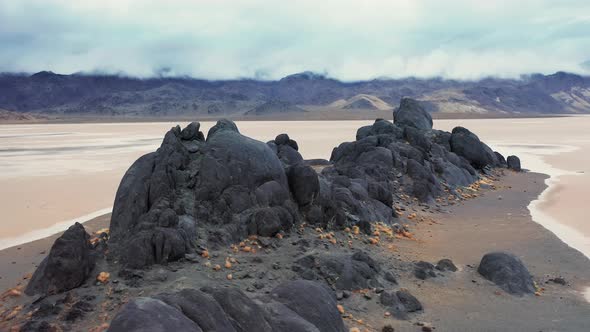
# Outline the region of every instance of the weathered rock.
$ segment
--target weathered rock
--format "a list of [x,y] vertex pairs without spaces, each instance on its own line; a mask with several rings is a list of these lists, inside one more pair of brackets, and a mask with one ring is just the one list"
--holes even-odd
[[448,271],[455,272],[458,270],[454,263],[449,259],[440,259],[436,265],[436,269],[440,271]]
[[409,291],[403,289],[396,292],[396,295],[400,301],[404,306],[407,312],[414,312],[419,311],[423,309],[422,305],[418,299],[412,295]]
[[503,155],[496,151],[494,151],[494,153],[498,162],[498,166],[503,167],[507,167],[507,162]]
[[426,262],[422,261],[415,263],[414,270],[414,275],[419,279],[424,280],[430,278],[436,277],[437,276],[434,270],[435,266],[433,264]]
[[521,260],[512,254],[501,252],[493,252],[483,256],[478,268],[478,272],[485,278],[491,281],[510,294],[518,295],[522,295],[535,292],[534,284],[531,275]]
[[394,114],[394,120],[395,124],[401,127],[406,126],[413,127],[417,129],[424,130],[428,130],[432,129],[433,124],[431,115],[427,112],[423,106],[416,100],[409,98],[402,98],[399,108]]
[[[157,151],[141,158],[128,170],[120,184],[115,201],[111,222],[110,255],[131,268],[141,268],[149,265],[177,260],[194,251],[196,242],[214,247],[236,241],[250,234],[271,236],[282,230],[288,230],[297,219],[296,206],[289,194],[289,186],[283,165],[269,145],[241,135],[234,123],[228,120],[221,120],[209,130],[207,141],[182,139],[192,137],[199,127],[195,122],[183,132],[177,126],[167,133],[161,146]],[[289,145],[279,147],[293,152],[300,162],[302,157]],[[197,149],[188,149],[195,144],[199,145]]]
[[488,165],[494,167],[497,163],[496,154],[486,145],[480,141],[478,137],[467,129],[462,127],[457,127],[453,129],[450,141],[451,150],[456,154],[465,158],[476,168],[481,169]]
[[111,323],[109,331],[218,331],[237,332],[260,331],[281,331],[308,332],[331,331],[339,332],[346,331],[341,317],[337,310],[334,295],[330,290],[318,283],[300,280],[283,283],[270,292],[269,296],[253,300],[237,288],[224,288],[206,287],[201,290],[185,289],[175,293],[158,294],[155,298],[137,298],[122,307]]
[[25,294],[32,295],[38,294],[45,295],[50,295],[60,293],[80,286],[85,282],[94,268],[95,264],[95,259],[92,247],[89,241],[90,237],[81,224],[76,223],[67,229],[53,244],[48,255],[41,263],[34,273],[25,290]]
[[320,284],[309,281],[297,280],[281,284],[271,292],[271,298],[281,303],[315,326],[319,331],[326,332],[342,332],[347,331],[340,315],[336,307],[335,295],[328,289]]
[[520,159],[516,156],[512,155],[507,157],[507,167],[512,170],[519,172],[521,171],[521,166]]
[[174,294],[161,294],[156,297],[167,304],[179,310],[188,318],[194,322],[204,331],[225,331],[232,332],[236,331],[227,315],[221,306],[215,300],[212,296],[198,290],[192,289],[184,289],[179,292]]
[[203,331],[197,324],[185,316],[182,312],[160,300],[145,297],[141,297],[133,300],[122,307],[110,324],[108,332],[142,332],[146,331],[153,332],[184,331],[193,331],[198,332]]
[[318,176],[315,170],[311,167],[300,163],[289,168],[287,173],[289,186],[294,198],[299,205],[304,206],[313,202],[319,194],[320,186]]
[[231,319],[230,321],[235,329],[240,332],[257,331],[272,331],[270,324],[265,320],[263,309],[241,291],[236,288],[227,288],[223,289],[219,288],[208,288],[203,291],[210,293],[220,306]]
[[411,294],[406,290],[400,290],[394,293],[387,291],[382,292],[380,295],[380,301],[383,306],[387,307],[389,312],[395,317],[402,319],[406,319],[408,313],[416,312],[417,311],[422,310],[422,306],[420,302]]
[[410,158],[407,162],[407,174],[412,181],[411,190],[412,195],[423,202],[427,202],[432,201],[434,197],[439,196],[442,192],[442,188],[438,180],[429,168]]
[[339,290],[356,290],[377,287],[381,287],[378,277],[380,269],[380,265],[364,252],[359,251],[351,255],[345,254],[334,254],[312,255],[305,256],[296,262],[300,267],[297,272],[305,279],[323,279],[330,285]]
[[200,127],[200,123],[198,122],[191,122],[190,124],[181,131],[181,138],[184,140],[203,140],[203,134],[199,131]]

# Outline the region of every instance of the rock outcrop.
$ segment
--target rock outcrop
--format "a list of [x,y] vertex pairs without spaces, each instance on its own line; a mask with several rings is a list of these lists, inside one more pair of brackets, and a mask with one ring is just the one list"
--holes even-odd
[[292,268],[303,278],[309,280],[323,280],[334,288],[340,290],[357,290],[370,288],[381,287],[379,280],[380,265],[375,261],[365,252],[359,251],[351,255],[347,254],[316,255],[314,254],[308,255],[298,260]]
[[290,197],[289,186],[283,165],[277,156],[268,145],[241,135],[233,122],[222,120],[211,128],[205,141],[196,123],[181,131],[179,127],[172,128],[166,135],[160,149],[142,157],[132,165],[123,178],[116,195],[111,222],[111,255],[126,265],[136,268],[179,259],[199,246],[218,245],[234,242],[249,235],[272,236],[282,230],[288,230],[298,217],[296,205]]
[[478,273],[487,279],[491,281],[510,294],[519,295],[534,293],[535,289],[532,277],[522,261],[517,257],[509,253],[497,252],[493,252],[483,256],[478,268]]
[[478,170],[499,166],[496,154],[467,129],[457,127],[450,133],[432,129],[432,118],[419,103],[405,97],[395,115],[395,124],[378,118],[373,125],[358,129],[356,141],[342,143],[333,150],[329,162],[323,161],[320,173],[301,156],[297,142],[284,133],[265,144],[242,135],[233,121],[221,120],[209,130],[206,140],[198,123],[192,123],[182,130],[177,126],[167,133],[159,149],[138,159],[123,177],[115,199],[111,224],[110,254],[112,258],[132,268],[138,268],[179,259],[194,251],[236,242],[250,235],[273,236],[280,232],[287,232],[302,219],[311,224],[327,228],[357,227],[369,234],[373,222],[393,223],[397,217],[393,207],[393,193],[404,192],[424,202],[432,202],[446,191],[453,193],[456,187],[469,185],[479,177]]
[[313,331],[342,332],[347,331],[337,308],[334,294],[322,285],[313,282],[300,280],[282,283],[271,291],[269,295],[262,298],[251,298],[237,288],[222,288],[206,287],[201,290],[185,289],[175,293],[160,294],[154,298],[136,298],[121,308],[111,323],[108,332],[147,331],[225,331],[229,332],[264,331],[296,331],[309,332]]
[[520,172],[521,170],[521,166],[520,159],[516,156],[512,155],[508,157],[506,163],[508,168],[517,172]]
[[415,128],[421,130],[428,130],[432,129],[433,125],[432,117],[427,111],[420,103],[419,101],[409,98],[402,98],[400,105],[398,109],[394,114],[394,122],[401,126],[406,126]]
[[95,258],[92,245],[89,243],[90,237],[81,224],[75,223],[64,232],[53,244],[48,255],[41,263],[34,273],[25,290],[25,294],[32,295],[38,294],[43,295],[50,295],[60,293],[80,286],[85,282],[95,266]]

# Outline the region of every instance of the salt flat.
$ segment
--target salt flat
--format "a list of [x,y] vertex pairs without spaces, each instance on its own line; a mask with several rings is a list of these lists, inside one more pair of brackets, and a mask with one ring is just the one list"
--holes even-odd
[[[0,125],[0,207],[3,211],[2,226],[0,230],[0,249],[47,236],[70,224],[72,220],[88,219],[98,214],[105,213],[111,207],[117,187],[122,176],[131,163],[140,156],[157,148],[165,132],[177,123],[163,123],[136,123]],[[520,156],[524,168],[551,175],[550,186],[530,208],[535,219],[568,243],[588,256],[590,252],[590,226],[584,220],[586,198],[590,191],[590,117],[574,117],[521,119],[471,119],[435,120],[435,128],[450,131],[456,125],[464,126],[477,133],[481,139],[505,155],[516,154]],[[329,158],[332,148],[342,142],[354,140],[356,129],[373,121],[245,121],[237,123],[241,132],[262,141],[273,139],[277,134],[286,132],[299,143],[300,151],[305,158]],[[201,125],[205,133],[213,123],[204,121]]]

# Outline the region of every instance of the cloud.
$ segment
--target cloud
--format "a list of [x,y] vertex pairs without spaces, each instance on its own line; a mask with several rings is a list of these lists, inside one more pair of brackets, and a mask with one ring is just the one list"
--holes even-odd
[[72,1],[66,0],[0,0],[0,71],[33,72],[47,70],[64,73],[101,71],[143,77],[159,75],[178,76],[184,75],[212,79],[249,78],[277,79],[289,74],[306,70],[326,73],[332,77],[347,80],[371,79],[376,77],[439,76],[458,79],[474,79],[486,76],[514,77],[531,72],[551,73],[560,70],[588,73],[589,69],[581,64],[588,60],[590,45],[590,3],[586,0],[520,0],[517,5],[512,1],[446,0],[374,0],[370,1],[332,0],[268,1],[258,0],[173,0],[167,1],[131,0]]

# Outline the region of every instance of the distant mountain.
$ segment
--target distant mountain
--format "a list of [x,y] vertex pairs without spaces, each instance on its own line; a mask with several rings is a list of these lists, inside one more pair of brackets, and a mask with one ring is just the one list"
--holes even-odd
[[384,79],[356,82],[342,82],[310,71],[288,76],[278,81],[238,80],[212,81],[188,78],[163,78],[141,79],[120,76],[76,74],[62,75],[44,71],[33,75],[13,74],[0,74],[0,108],[21,113],[30,112],[63,116],[130,116],[134,117],[183,116],[203,116],[216,117],[299,112],[305,114],[327,110],[333,111],[336,106],[344,110],[354,111],[358,109],[383,110],[398,104],[401,97],[411,97],[422,101],[430,112],[495,114],[582,113],[590,113],[590,77],[561,72],[550,75],[537,74],[524,76],[520,79],[503,79],[489,78],[476,81],[445,80],[440,78],[426,79],[409,78],[405,79]]
[[25,121],[31,121],[44,119],[47,118],[41,115],[37,115],[26,113],[22,113],[0,109],[0,122]]
[[270,100],[250,110],[245,113],[247,115],[272,115],[290,113],[301,113],[306,111],[292,104],[293,103],[277,100]]
[[375,96],[364,94],[360,94],[350,98],[347,100],[342,99],[334,102],[330,104],[330,106],[338,108],[345,110],[389,110],[394,108],[384,101],[379,98]]

